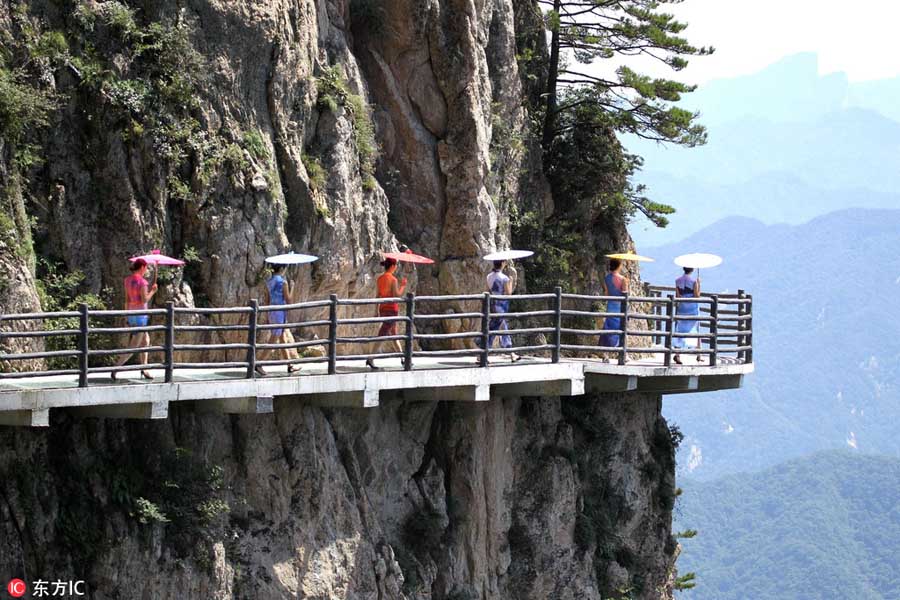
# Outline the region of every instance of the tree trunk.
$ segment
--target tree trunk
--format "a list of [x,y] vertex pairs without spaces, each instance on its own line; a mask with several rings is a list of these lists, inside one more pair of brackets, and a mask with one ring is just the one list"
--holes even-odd
[[557,85],[559,65],[560,41],[559,22],[558,15],[560,14],[561,0],[554,0],[553,10],[557,17],[555,26],[552,30],[546,96],[546,109],[542,140],[542,146],[545,152],[549,149],[550,145],[553,141],[557,108]]

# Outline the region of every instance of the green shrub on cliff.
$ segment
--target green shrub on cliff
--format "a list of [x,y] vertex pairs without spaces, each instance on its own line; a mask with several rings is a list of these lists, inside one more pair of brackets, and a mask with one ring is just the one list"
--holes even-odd
[[47,114],[52,107],[46,97],[35,93],[35,89],[25,83],[21,71],[13,71],[5,67],[2,61],[2,54],[0,54],[0,134],[4,139],[13,140],[20,138],[23,132],[34,125],[45,125],[47,121]]
[[0,137],[12,146],[15,152],[14,159],[17,165],[27,168],[36,162],[36,147],[26,142],[26,133],[48,125],[50,112],[56,107],[52,93],[30,83],[24,71],[6,68],[2,52],[0,52]]
[[[0,56],[0,130],[6,138],[15,139],[17,134],[35,125],[45,124],[54,105],[52,96],[34,83],[45,79],[49,73],[63,70],[78,79],[79,86],[63,88],[67,94],[88,108],[84,117],[93,126],[120,132],[123,140],[135,144],[149,142],[158,156],[165,160],[169,179],[194,180],[202,187],[208,186],[216,172],[214,167],[224,164],[228,144],[204,131],[194,113],[199,105],[199,91],[206,77],[205,59],[191,44],[189,29],[177,22],[148,21],[140,17],[142,13],[116,0],[99,3],[77,3],[68,9],[71,15],[63,30],[51,29],[48,20],[30,12],[28,3],[16,3],[14,14],[17,27],[8,35]],[[176,197],[185,200],[194,196],[185,192],[185,184],[170,187]],[[32,162],[39,156],[37,148],[25,146],[33,152],[23,155],[23,161]],[[195,158],[192,165],[186,161]]]
[[316,79],[318,93],[317,104],[320,108],[336,113],[341,106],[348,112],[352,125],[354,142],[356,146],[364,188],[368,190],[374,189],[376,183],[374,179],[375,165],[379,152],[370,108],[362,96],[351,91],[342,69],[338,64],[324,69],[322,74]]
[[[103,310],[108,308],[108,300],[111,296],[111,291],[105,288],[100,295],[84,291],[82,285],[86,276],[79,270],[70,271],[60,262],[55,262],[42,257],[37,260],[36,288],[41,305],[41,310],[49,312],[70,312],[79,310],[81,304],[87,304],[90,310]],[[50,351],[77,350],[77,339],[73,336],[54,336],[45,339],[46,350]],[[79,317],[63,317],[46,320],[45,327],[49,330],[71,330],[79,328]],[[46,360],[49,369],[66,369],[77,368],[77,357],[54,357]],[[113,336],[92,336],[90,341],[92,349],[106,349],[118,347]],[[95,366],[112,364],[116,357],[92,357],[90,365]],[[108,321],[91,319],[90,327],[110,326]]]

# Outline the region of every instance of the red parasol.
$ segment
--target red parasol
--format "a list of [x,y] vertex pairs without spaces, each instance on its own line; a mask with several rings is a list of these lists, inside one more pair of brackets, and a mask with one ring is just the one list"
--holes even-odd
[[156,282],[157,274],[159,266],[182,266],[186,263],[182,260],[174,258],[161,254],[160,250],[154,249],[148,254],[129,258],[129,261],[133,262],[139,259],[143,259],[146,263],[156,265],[158,269],[154,269],[154,283]]
[[419,264],[433,264],[434,260],[424,256],[418,255],[408,250],[405,252],[391,252],[382,254],[386,258],[391,258],[399,262],[405,262]]
[[165,266],[182,266],[186,263],[182,260],[174,258],[161,254],[160,250],[156,249],[149,254],[129,258],[129,261],[133,262],[139,259],[142,259],[149,264]]

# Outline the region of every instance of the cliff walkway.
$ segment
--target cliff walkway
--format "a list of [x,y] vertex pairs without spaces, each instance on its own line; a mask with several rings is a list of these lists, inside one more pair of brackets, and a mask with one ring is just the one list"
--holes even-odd
[[[186,308],[167,303],[165,308],[141,311],[93,310],[83,304],[79,311],[0,315],[0,425],[48,426],[50,409],[66,409],[87,416],[130,418],[167,418],[169,402],[196,401],[199,410],[229,413],[271,413],[278,402],[299,401],[326,406],[375,407],[383,397],[427,401],[486,401],[490,398],[637,391],[664,394],[736,388],[753,368],[752,297],[743,292],[706,295],[700,298],[675,298],[673,288],[651,287],[645,296],[608,297],[562,293],[503,296],[485,294],[371,299],[326,299],[279,306],[261,306],[254,300],[247,306],[215,308]],[[149,364],[114,366],[118,358],[135,352],[123,343],[135,332],[150,333]],[[508,324],[513,348],[490,347],[490,321],[502,317]],[[273,344],[269,331],[284,328],[314,338]],[[395,317],[376,317],[378,304],[400,303],[402,313]],[[701,304],[700,316],[679,316],[677,306],[684,301]],[[124,327],[124,317],[147,314],[151,323],[144,327]],[[385,321],[397,323],[397,335],[377,336],[374,329]],[[501,315],[490,309],[496,300],[510,300],[511,311]],[[269,312],[287,310],[287,324],[269,323]],[[697,330],[680,334],[678,324],[687,320],[699,322]],[[679,339],[697,340],[691,349],[677,349]],[[607,302],[622,300],[620,312],[607,312]],[[271,356],[289,349],[298,351],[293,359]],[[379,370],[368,369],[365,360],[377,358]],[[148,369],[154,380],[138,377],[140,368]],[[399,342],[402,351],[380,351]],[[257,374],[257,366],[270,368],[266,377]],[[616,328],[604,328],[608,319],[620,323]],[[301,371],[286,372],[288,366],[302,367]],[[510,351],[523,357],[513,363]]]

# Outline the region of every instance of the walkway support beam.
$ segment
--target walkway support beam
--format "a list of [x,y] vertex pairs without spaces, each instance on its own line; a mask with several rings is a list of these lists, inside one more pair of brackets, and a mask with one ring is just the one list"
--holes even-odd
[[39,409],[35,410],[21,410],[0,412],[0,425],[9,426],[44,427],[49,427],[49,409]]
[[73,407],[67,409],[77,416],[86,417],[132,419],[166,419],[168,415],[168,401],[159,401],[157,402],[144,402],[138,403]]

